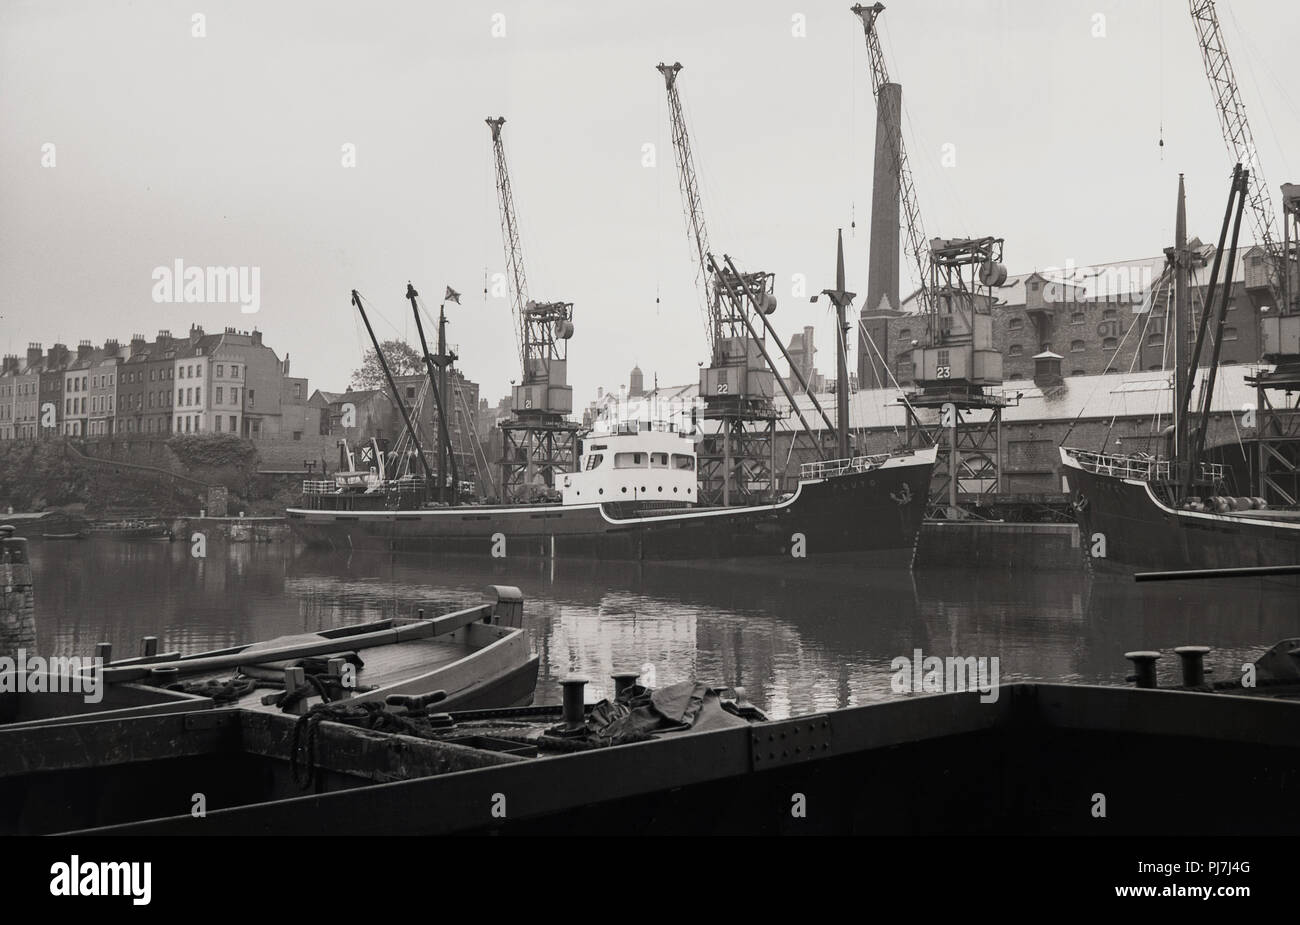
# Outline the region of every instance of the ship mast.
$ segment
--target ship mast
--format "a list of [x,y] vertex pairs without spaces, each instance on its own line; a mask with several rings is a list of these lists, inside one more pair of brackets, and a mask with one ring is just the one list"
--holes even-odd
[[[411,303],[428,377],[435,400],[441,438],[439,442],[439,487],[438,496],[440,500],[448,501],[444,460],[449,458],[452,478],[451,493],[449,503],[454,506],[457,502],[459,491],[459,477],[454,449],[451,444],[443,398],[447,389],[446,376],[446,364],[450,363],[452,358],[445,349],[445,304],[440,310],[439,354],[436,358],[430,355],[417,303],[418,293],[409,282],[406,297]],[[440,364],[442,369],[442,384],[440,389],[438,375],[435,371],[435,364]]]
[[837,365],[837,425],[839,458],[846,459],[850,458],[849,433],[849,401],[847,355],[847,334],[849,327],[846,321],[846,312],[856,294],[846,290],[842,229],[838,230],[837,250],[836,289],[823,291],[829,297],[836,309],[837,339],[836,345]]
[[1186,438],[1187,418],[1187,396],[1190,385],[1187,374],[1187,354],[1185,316],[1188,310],[1188,274],[1190,262],[1187,249],[1184,177],[1180,172],[1179,177],[1175,229],[1175,241],[1171,257],[1173,263],[1175,286],[1173,313],[1173,351],[1175,418],[1171,458],[1180,462],[1189,462],[1187,454],[1189,443]]
[[383,371],[390,388],[393,401],[400,413],[410,436],[425,473],[426,481],[432,481],[433,476],[416,432],[399,392],[385,357],[362,304],[358,291],[353,289],[351,293],[353,303],[359,312],[374,347],[377,359]]

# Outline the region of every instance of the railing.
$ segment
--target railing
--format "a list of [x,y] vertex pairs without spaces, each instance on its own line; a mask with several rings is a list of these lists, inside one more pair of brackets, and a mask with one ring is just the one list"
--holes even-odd
[[889,454],[866,455],[843,459],[820,461],[800,465],[800,479],[810,479],[830,478],[853,472],[860,472],[875,468],[890,458]]
[[[381,482],[369,479],[347,483],[344,487],[355,489],[364,487],[367,493],[382,491],[415,491],[423,486],[424,479],[418,475],[407,475],[398,479]],[[336,480],[305,480],[302,484],[302,494],[309,495],[338,494],[341,486]]]
[[[1144,481],[1170,481],[1176,476],[1180,477],[1185,468],[1183,464],[1171,460],[1142,454],[1133,455],[1102,454],[1083,451],[1071,451],[1075,458],[1086,471],[1101,474]],[[1202,479],[1217,483],[1225,478],[1226,470],[1223,464],[1202,462],[1200,466]]]

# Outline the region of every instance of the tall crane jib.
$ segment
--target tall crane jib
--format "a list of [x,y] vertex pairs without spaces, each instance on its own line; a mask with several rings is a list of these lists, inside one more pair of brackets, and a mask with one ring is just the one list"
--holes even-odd
[[769,315],[776,309],[775,275],[767,272],[741,272],[712,252],[703,212],[691,143],[676,81],[684,65],[660,63],[656,67],[664,78],[668,98],[671,133],[688,234],[697,266],[697,282],[702,294],[710,363],[701,371],[700,392],[710,416],[738,414],[769,416],[777,377],[764,358],[763,336],[758,319]]
[[512,409],[516,415],[527,417],[550,415],[563,416],[572,412],[572,387],[567,384],[567,345],[574,332],[572,302],[538,302],[529,298],[519,230],[502,136],[504,117],[486,119],[493,143],[498,199],[512,308],[516,320],[522,376],[512,395]]
[[1249,172],[1252,179],[1246,197],[1257,245],[1264,251],[1262,262],[1247,262],[1247,288],[1261,291],[1281,314],[1293,314],[1300,308],[1295,302],[1297,295],[1282,272],[1282,266],[1294,267],[1295,256],[1284,253],[1279,244],[1271,196],[1272,192],[1261,171],[1258,153],[1218,19],[1214,0],[1189,0],[1189,9],[1196,29],[1203,61],[1225,142],[1234,160]]

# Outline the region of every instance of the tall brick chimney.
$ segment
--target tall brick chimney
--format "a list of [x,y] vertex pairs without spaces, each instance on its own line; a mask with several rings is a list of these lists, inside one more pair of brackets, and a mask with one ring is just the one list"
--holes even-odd
[[80,362],[89,356],[94,350],[92,343],[88,340],[83,340],[78,343],[77,350],[77,361]]
[[116,338],[106,340],[103,348],[106,356],[113,357],[118,355],[121,346]]
[[156,342],[160,349],[166,350],[171,347],[173,338],[170,330],[160,329],[157,333]]
[[899,286],[900,244],[900,198],[899,154],[901,145],[900,120],[902,87],[896,83],[886,83],[880,87],[877,103],[876,145],[874,157],[869,266],[867,296],[863,308],[874,313],[881,308],[882,299],[887,299],[890,309],[900,309]]
[[198,340],[204,336],[205,332],[201,326],[192,324],[189,333],[189,343],[192,345],[196,344]]
[[251,341],[253,346],[262,346],[262,334],[259,330],[255,329],[251,332]]
[[29,369],[41,364],[43,360],[43,348],[41,344],[37,343],[29,343],[26,353],[26,364]]
[[10,354],[3,357],[2,365],[0,365],[0,372],[7,373],[15,372],[19,367],[19,359],[17,355]]
[[148,343],[145,337],[141,334],[133,334],[130,341],[129,352],[129,357],[134,357],[139,355],[144,352],[147,347]]
[[[860,311],[860,317],[865,318],[901,309],[900,289],[900,217],[901,183],[899,168],[901,145],[901,84],[887,83],[881,86],[877,98],[876,140],[873,165],[873,181],[867,294]],[[874,346],[868,344],[866,334],[860,331],[856,339],[859,351],[857,361],[859,383],[865,388],[884,385],[885,370],[878,368],[877,351],[884,353],[887,362],[889,346],[876,336],[887,332],[887,325],[877,325],[872,336]]]

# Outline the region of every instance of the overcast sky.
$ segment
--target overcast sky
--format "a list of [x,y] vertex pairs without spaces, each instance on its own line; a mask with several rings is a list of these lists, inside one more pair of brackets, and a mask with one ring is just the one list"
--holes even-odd
[[[314,388],[342,389],[367,343],[348,298],[354,287],[377,309],[380,338],[415,334],[403,295],[408,278],[435,304],[445,284],[465,293],[449,331],[464,370],[494,402],[520,373],[508,301],[484,296],[484,276],[504,271],[487,117],[502,115],[532,297],[576,303],[569,373],[578,403],[625,381],[634,362],[664,385],[692,381],[707,350],[668,132],[665,86],[654,64],[677,61],[713,247],[748,268],[775,271],[780,305],[772,320],[784,335],[816,324],[820,369],[834,374],[828,306],[791,296],[793,274],[806,274],[811,293],[833,284],[835,228],[845,227],[850,288],[865,294],[874,109],[862,30],[847,1],[641,2],[23,2],[0,0],[0,348],[21,354],[28,342],[128,339],[132,334],[255,326]],[[1155,255],[1171,240],[1177,173],[1186,173],[1190,233],[1215,239],[1231,173],[1186,2],[896,1],[879,19],[891,76],[904,86],[905,132],[927,236],[1002,235],[1011,272]],[[1281,182],[1300,180],[1300,91],[1282,80],[1292,70],[1300,7],[1289,0],[1242,0],[1218,9],[1275,203]],[[252,316],[232,304],[156,304],[151,272],[180,258],[186,265],[260,267],[261,310]],[[343,145],[355,145],[356,167],[343,167]],[[206,36],[194,37],[194,13],[203,14]],[[655,145],[656,165],[643,166],[645,145]],[[52,143],[56,166],[41,164]]]

